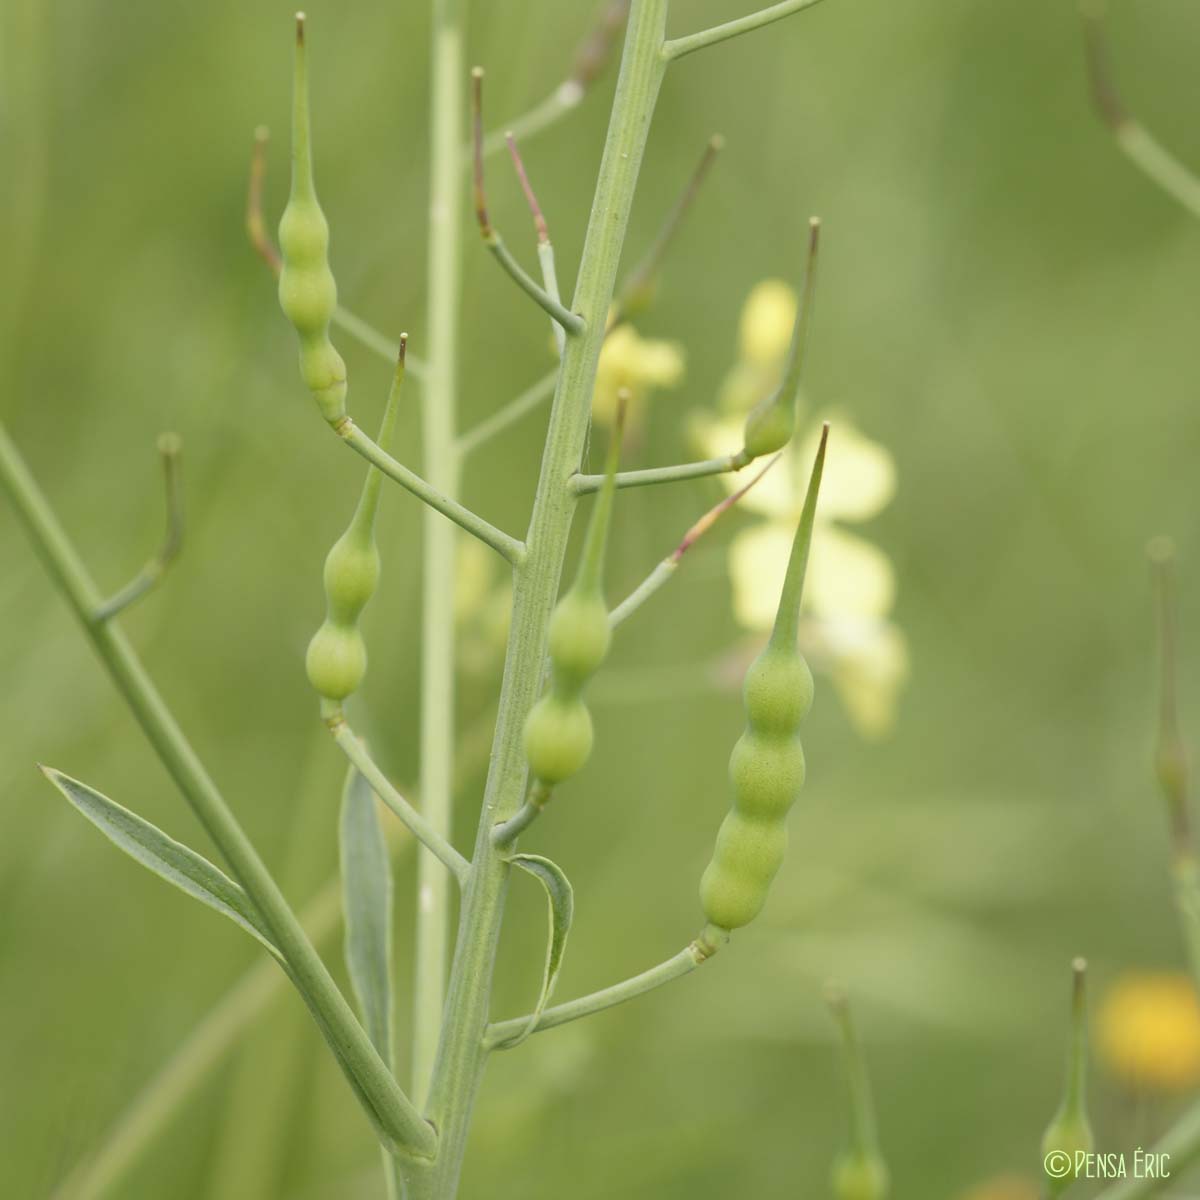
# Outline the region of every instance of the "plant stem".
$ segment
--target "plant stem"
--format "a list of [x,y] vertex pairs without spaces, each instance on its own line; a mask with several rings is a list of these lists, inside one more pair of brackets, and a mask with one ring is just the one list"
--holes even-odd
[[[464,54],[466,5],[463,0],[433,0],[431,59],[431,165],[427,275],[428,313],[428,355],[423,408],[424,468],[432,484],[450,498],[458,494],[459,462],[454,445],[458,386],[458,332],[462,269],[461,241],[463,208],[460,168],[467,80]],[[420,710],[421,714],[419,787],[424,814],[432,829],[449,843],[452,823],[455,663],[452,595],[455,587],[455,531],[431,511],[424,521]],[[424,850],[418,856],[416,939],[414,970],[412,1084],[418,1104],[424,1104],[430,1086],[445,1001],[450,896],[447,875],[435,857]]]
[[[600,1012],[635,998],[688,974],[705,961],[709,955],[693,943],[669,959],[642,973],[604,989],[545,1009],[532,1031],[536,1033]],[[486,1041],[489,1047],[503,1048],[504,1041],[527,1028],[529,1017],[521,1017],[491,1024],[486,1031]]]
[[326,719],[335,740],[347,758],[370,785],[375,794],[406,826],[430,854],[435,858],[460,882],[469,870],[469,864],[433,826],[429,820],[414,808],[393,786],[371,757],[366,747],[353,732],[339,713]]
[[93,646],[159,758],[260,913],[287,962],[289,971],[351,1080],[357,1094],[370,1106],[374,1121],[401,1144],[425,1155],[434,1152],[437,1137],[399,1086],[378,1055],[275,882],[159,694],[136,653],[115,622],[96,621],[92,615],[102,600],[93,580],[4,428],[0,425],[0,477],[49,572],[75,612]]
[[[519,560],[523,551],[519,542],[452,498],[442,487],[420,476],[394,458],[346,416],[335,426],[335,430],[345,443],[384,474],[421,500],[436,513],[461,527],[494,549],[511,563]],[[431,475],[440,474],[442,484],[447,480],[444,465],[441,472],[430,471]],[[436,391],[426,385],[427,408],[432,407],[428,398]],[[454,477],[450,482],[457,484],[456,473],[451,466]]]
[[669,60],[674,61],[686,55],[748,32],[756,30],[814,5],[820,0],[783,0],[778,3],[751,14],[685,37],[674,39],[666,43],[664,52]]
[[[661,467],[619,472],[615,478],[617,488],[629,488],[682,481],[740,470],[752,460],[740,453],[713,459]],[[576,474],[571,481],[576,494],[584,494],[598,490],[603,482],[604,476],[600,474]]]
[[618,264],[653,110],[665,69],[662,51],[668,0],[634,0],[610,124],[585,241],[573,307],[588,323],[582,335],[568,340],[551,415],[524,558],[514,571],[514,607],[491,763],[481,812],[472,869],[465,892],[443,1029],[427,1112],[439,1132],[440,1148],[435,1163],[413,1163],[408,1177],[410,1200],[448,1200],[455,1195],[475,1095],[487,1057],[483,1041],[509,867],[491,841],[491,826],[512,816],[521,806],[528,777],[520,729],[541,688],[550,612],[557,592],[576,503],[570,480],[580,460],[590,419],[590,401]]
[[1176,1185],[1188,1167],[1200,1157],[1200,1104],[1195,1104],[1183,1113],[1175,1124],[1147,1153],[1154,1155],[1166,1155],[1165,1165],[1169,1172],[1165,1177],[1144,1174],[1140,1176],[1135,1172],[1097,1195],[1094,1200],[1145,1200]]
[[520,394],[459,438],[456,449],[459,457],[464,458],[539,406],[554,394],[557,382],[557,369],[544,376]]

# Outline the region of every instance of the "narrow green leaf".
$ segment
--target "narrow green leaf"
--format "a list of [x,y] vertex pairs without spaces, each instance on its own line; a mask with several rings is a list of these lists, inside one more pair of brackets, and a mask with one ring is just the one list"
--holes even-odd
[[242,888],[206,859],[171,838],[156,827],[90,787],[54,769],[42,766],[42,773],[75,807],[119,848],[160,877],[233,921],[258,940],[282,963],[283,957],[249,898]]
[[552,995],[558,979],[573,918],[574,899],[572,886],[562,869],[551,860],[542,856],[527,854],[516,854],[508,860],[512,865],[519,867],[537,878],[545,889],[548,902],[549,936],[542,984],[537,1002],[522,1029],[508,1040],[497,1044],[497,1048],[512,1049],[531,1035]]
[[375,795],[364,778],[352,767],[347,775],[343,794],[340,824],[340,853],[345,922],[344,957],[367,1032],[384,1061],[391,1066],[393,1055],[392,1012],[392,905],[393,889],[390,859],[379,819]]

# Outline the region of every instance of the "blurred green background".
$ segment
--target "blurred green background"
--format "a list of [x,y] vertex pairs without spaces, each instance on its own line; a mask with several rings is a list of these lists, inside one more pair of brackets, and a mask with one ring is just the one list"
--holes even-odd
[[[1200,665],[1196,291],[1200,226],[1131,169],[1089,110],[1073,4],[838,1],[673,69],[657,112],[631,233],[630,258],[646,243],[712,131],[729,145],[677,246],[643,332],[686,343],[687,384],[653,401],[639,464],[680,459],[689,409],[708,404],[733,353],[737,313],[751,285],[794,264],[808,213],[825,217],[827,240],[807,391],[817,404],[841,406],[898,460],[899,496],[868,532],[895,560],[914,671],[893,737],[866,745],[825,687],[806,729],[810,782],[792,822],[793,850],[764,916],[701,974],[614,1013],[542,1036],[492,1063],[478,1107],[464,1197],[818,1197],[843,1132],[842,1087],[820,985],[835,973],[856,997],[898,1197],[951,1197],[985,1175],[1038,1167],[1038,1139],[1058,1096],[1070,956],[1088,954],[1099,987],[1123,968],[1182,962],[1165,876],[1165,826],[1148,770],[1155,666],[1144,542],[1169,531],[1181,547],[1184,687]],[[321,612],[320,563],[354,499],[361,467],[334,447],[297,379],[292,335],[241,229],[251,131],[264,121],[276,131],[267,207],[273,223],[283,201],[291,10],[285,3],[1,0],[4,166],[0,174],[0,347],[3,415],[104,587],[119,585],[155,545],[162,519],[154,436],[175,428],[185,441],[188,543],[167,584],[125,618],[128,629],[247,828],[300,902],[333,871],[340,764],[317,721],[301,655]],[[0,513],[0,1081],[0,1193],[41,1198],[252,961],[251,944],[112,850],[33,771],[41,760],[84,779],[207,852],[202,836],[113,693],[8,511]],[[670,685],[674,667],[720,655],[736,637],[720,555],[699,556],[619,640],[597,719],[601,753],[535,838],[572,875],[579,905],[560,996],[599,987],[673,953],[697,928],[696,882],[725,802],[724,762],[742,723],[736,694]],[[383,328],[423,341],[428,5],[310,3],[318,174],[343,300]],[[379,1196],[376,1149],[357,1108],[290,995],[254,1031],[260,1057],[239,1078],[236,1058],[199,1091],[117,1194],[127,1198]],[[388,493],[384,534],[385,582],[365,621],[373,660],[360,718],[396,778],[416,778],[420,509],[408,496]],[[1110,24],[1127,97],[1167,144],[1200,165],[1195,109],[1200,10],[1187,0],[1117,5]],[[465,230],[463,427],[491,412],[548,368],[546,329]],[[593,4],[470,4],[470,59],[487,65],[493,124],[515,117],[562,79]],[[568,281],[577,261],[614,72],[570,119],[526,148]],[[614,595],[635,583],[718,491],[701,483],[623,496],[615,529]],[[541,414],[516,427],[468,467],[465,498],[507,529],[523,529],[540,452]],[[495,996],[498,1016],[529,1005],[545,931],[539,896],[516,889]],[[1162,1127],[1172,1105],[1131,1106],[1101,1071],[1095,1090],[1100,1149],[1130,1148]],[[378,412],[389,370],[342,337],[356,413]],[[492,204],[510,243],[528,255],[521,198],[497,159]],[[671,21],[683,33],[745,8],[728,0],[683,0]],[[400,861],[398,893],[402,984],[411,958],[412,859]],[[496,680],[476,676],[462,686],[463,729],[486,717]],[[459,844],[469,845],[483,778],[475,765],[458,796]],[[400,456],[416,463],[419,428],[411,401],[399,434]],[[662,667],[662,686],[618,686],[623,672]],[[1184,713],[1200,726],[1198,690]]]

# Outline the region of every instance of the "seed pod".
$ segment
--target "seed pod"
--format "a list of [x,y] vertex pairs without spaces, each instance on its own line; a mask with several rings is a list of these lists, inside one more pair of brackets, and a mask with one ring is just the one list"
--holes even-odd
[[337,287],[328,262],[329,226],[316,196],[312,166],[304,14],[297,14],[293,104],[291,192],[278,229],[282,263],[278,287],[281,307],[296,330],[300,344],[299,361],[302,378],[311,391],[324,418],[333,425],[345,417],[346,371],[344,362],[329,338],[329,326],[337,306]]
[[616,472],[623,429],[625,406],[622,398],[608,454],[605,477],[590,518],[578,571],[571,587],[559,601],[551,617],[548,635],[550,678],[547,691],[529,712],[524,729],[524,743],[539,807],[547,801],[552,788],[580,771],[590,757],[593,741],[592,719],[582,696],[587,683],[603,663],[611,643],[611,621],[601,582],[614,497]]
[[869,1077],[853,1023],[847,998],[839,989],[830,989],[827,999],[841,1034],[849,1101],[849,1136],[846,1148],[835,1160],[831,1175],[831,1187],[835,1200],[885,1200],[890,1186],[889,1171],[879,1149]]
[[776,452],[790,441],[795,429],[800,380],[814,299],[820,223],[816,217],[810,221],[810,239],[802,300],[798,305],[784,377],[777,389],[750,412],[744,427],[744,455],[749,459]]
[[[373,466],[367,474],[360,500],[348,528],[331,548],[324,563],[323,579],[326,596],[326,618],[308,645],[305,670],[312,685],[325,702],[340,703],[360,687],[367,665],[367,652],[358,624],[362,611],[376,590],[380,572],[380,560],[374,532],[382,476]],[[384,448],[390,443],[395,424],[404,371],[407,334],[401,334],[400,352],[378,439]]]
[[799,612],[828,435],[828,425],[823,429],[789,563],[773,631],[766,647],[748,670],[743,692],[747,727],[731,754],[729,771],[734,795],[733,806],[720,827],[712,859],[703,875],[699,891],[707,922],[726,931],[746,925],[761,911],[771,883],[782,862],[787,846],[786,817],[802,786],[806,767],[798,727],[811,706],[813,687],[811,672],[797,647]]
[[1063,1099],[1043,1138],[1042,1147],[1043,1163],[1049,1196],[1053,1198],[1064,1192],[1077,1177],[1081,1156],[1092,1153],[1095,1142],[1086,1110],[1087,1032],[1086,1025],[1086,962],[1080,958],[1073,962],[1072,1026]]

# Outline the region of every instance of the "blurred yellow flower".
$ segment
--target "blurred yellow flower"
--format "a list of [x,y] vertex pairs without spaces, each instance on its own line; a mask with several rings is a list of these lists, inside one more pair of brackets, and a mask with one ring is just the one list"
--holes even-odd
[[973,1187],[961,1196],[961,1200],[1039,1200],[1042,1193],[1037,1184],[1031,1179],[1022,1175],[1006,1174],[985,1181]]
[[1180,972],[1155,973],[1131,973],[1120,978],[1107,990],[1097,1015],[1099,1053],[1112,1072],[1134,1087],[1154,1091],[1180,1091],[1200,1083],[1200,1008],[1191,978]]
[[633,428],[643,402],[653,389],[676,387],[682,381],[685,369],[685,357],[681,346],[675,342],[642,338],[629,324],[622,324],[613,330],[605,340],[599,361],[593,399],[593,418],[602,425],[611,425],[615,417],[618,392],[627,388],[631,397],[631,407],[627,415],[627,428]]
[[761,282],[753,288],[743,307],[739,322],[739,351],[742,362],[775,370],[787,355],[796,317],[797,297],[790,285],[779,279],[769,279]]
[[[834,432],[830,438],[810,558],[800,639],[814,666],[828,673],[854,724],[865,737],[882,737],[893,725],[898,695],[909,673],[908,647],[902,632],[888,619],[895,601],[895,575],[890,559],[874,544],[846,530],[843,525],[872,519],[892,501],[897,483],[894,461],[887,449],[867,438],[846,418],[833,413]],[[735,617],[745,628],[765,632],[771,628],[819,434],[820,421],[813,421],[807,437],[794,439],[779,461],[741,501],[739,507],[764,519],[734,536],[728,555]],[[702,454],[715,457],[736,452],[742,445],[745,412],[776,387],[788,349],[797,304],[795,293],[783,282],[770,280],[754,288],[741,314],[738,360],[721,390],[720,405],[727,415],[696,414],[691,429]],[[742,485],[734,474],[723,479],[730,493]]]

